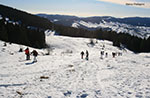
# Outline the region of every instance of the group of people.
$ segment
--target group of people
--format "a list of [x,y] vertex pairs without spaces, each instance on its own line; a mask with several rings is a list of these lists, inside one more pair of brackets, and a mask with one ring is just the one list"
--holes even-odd
[[[35,50],[34,50],[30,53],[28,46],[24,51],[25,51],[26,56],[26,60],[30,60],[30,55],[34,54],[33,55],[34,57],[33,62],[37,62],[36,56],[37,58],[38,52]],[[89,60],[89,53],[87,49],[84,53],[84,51],[81,52],[81,59],[84,59],[84,55],[85,55],[85,59],[88,60]],[[104,48],[102,48],[102,50],[100,52],[100,57],[102,60],[105,56],[107,58],[108,57],[108,53],[104,51]],[[113,58],[118,55],[119,56],[123,55],[122,54],[121,52],[112,52],[112,56]]]
[[[100,52],[100,57],[102,60],[105,56],[106,59],[108,56],[108,52],[105,52],[103,48]],[[85,58],[84,57],[84,53],[85,54],[86,54],[85,59],[88,60],[89,60],[89,51],[88,53],[87,49],[85,53],[82,51],[81,54],[81,59]],[[115,58],[117,56],[122,56],[122,53],[120,52],[112,52],[112,57]]]
[[[88,60],[89,60],[89,53],[87,49],[85,53],[86,54],[85,59]],[[81,59],[85,58],[84,57],[84,51],[82,51],[81,54]]]
[[112,52],[112,54],[113,58],[117,56],[122,56],[122,53],[120,52]]
[[33,55],[34,57],[33,62],[37,62],[36,56],[37,58],[38,52],[35,50],[34,50],[30,53],[28,46],[24,51],[25,51],[26,59],[26,60],[30,60],[30,55],[34,54]]
[[108,53],[106,51],[106,54],[104,50],[103,49],[100,53],[100,57],[102,60],[105,56],[107,58],[108,57]]

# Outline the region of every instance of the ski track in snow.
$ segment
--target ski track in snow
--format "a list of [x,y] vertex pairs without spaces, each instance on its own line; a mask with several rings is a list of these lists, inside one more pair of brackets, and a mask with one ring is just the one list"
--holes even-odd
[[[30,61],[25,61],[25,56],[23,52],[17,52],[19,49],[19,45],[13,44],[8,44],[4,48],[2,40],[0,43],[0,70],[1,68],[0,75],[0,98],[150,98],[150,60],[149,62],[150,54],[146,53],[135,54],[129,51],[122,51],[115,47],[113,47],[111,42],[98,40],[98,43],[93,47],[87,44],[90,42],[89,39],[81,38],[76,38],[56,36],[49,36],[46,40],[54,49],[50,55],[45,55],[44,57],[41,53],[38,57],[38,62],[32,63],[33,56]],[[89,50],[89,60],[87,61],[84,59],[80,59],[80,52],[85,50]],[[101,47],[104,43],[105,49],[108,53],[108,57],[101,59],[100,54]],[[123,54],[123,56],[118,56],[112,59],[111,52],[119,52],[120,50]],[[49,77],[46,79],[39,78],[42,76]],[[44,50],[36,50],[40,53],[44,52]],[[24,50],[27,47],[23,46]],[[30,50],[34,50],[31,47]]]

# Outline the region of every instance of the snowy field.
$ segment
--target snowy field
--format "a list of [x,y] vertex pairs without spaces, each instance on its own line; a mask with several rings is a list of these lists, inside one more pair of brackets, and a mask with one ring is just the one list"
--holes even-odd
[[[89,44],[90,39],[80,38],[76,38],[57,36],[50,36],[46,38],[48,45],[49,43],[52,49],[49,55],[42,55],[46,53],[46,51],[42,49],[40,50],[36,49],[40,55],[37,58],[38,62],[32,64],[33,56],[31,56],[31,60],[27,61],[25,60],[25,56],[24,52],[18,52],[20,47],[24,49],[27,47],[14,44],[7,43],[7,46],[3,46],[4,42],[0,41],[0,98],[150,98],[150,53],[145,53],[135,54],[128,50],[124,51],[120,50],[116,47],[113,47],[111,42],[107,41],[98,40],[94,47]],[[89,60],[81,59],[80,52],[84,51],[89,50]],[[104,52],[108,52],[108,57],[100,58],[100,52],[105,44]],[[112,52],[122,52],[122,56],[117,56],[114,58],[111,56]],[[29,48],[31,52],[34,48]]]

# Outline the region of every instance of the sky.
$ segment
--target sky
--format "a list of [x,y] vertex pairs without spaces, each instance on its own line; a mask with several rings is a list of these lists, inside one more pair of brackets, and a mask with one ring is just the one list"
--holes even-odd
[[0,0],[0,4],[6,5],[11,7],[15,8],[35,14],[41,13],[50,14],[54,14],[69,15],[73,15],[81,17],[98,16],[104,16],[123,17],[150,17],[150,0]]

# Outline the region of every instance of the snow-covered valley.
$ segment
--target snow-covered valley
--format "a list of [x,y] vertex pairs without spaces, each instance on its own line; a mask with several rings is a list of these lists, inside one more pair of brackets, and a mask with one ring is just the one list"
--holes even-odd
[[[150,60],[149,62],[150,57],[150,53],[145,53],[135,54],[128,50],[121,50],[116,47],[112,46],[112,42],[100,40],[97,40],[97,43],[93,46],[90,45],[90,39],[84,38],[75,38],[59,36],[49,36],[46,38],[48,45],[49,43],[52,49],[49,55],[44,55],[47,51],[43,49],[36,49],[39,54],[37,58],[38,61],[36,63],[32,63],[33,56],[31,56],[31,60],[27,61],[25,60],[25,56],[24,52],[18,52],[20,47],[24,49],[27,47],[14,44],[7,43],[7,46],[3,46],[4,42],[0,41],[0,98],[150,98]],[[89,50],[89,60],[81,59],[81,54],[80,56],[81,51],[84,51]],[[105,44],[104,50],[108,53],[108,57],[100,58],[100,52]],[[121,52],[123,56],[116,56],[114,59],[112,56],[112,52]],[[30,51],[34,49],[29,47]]]

